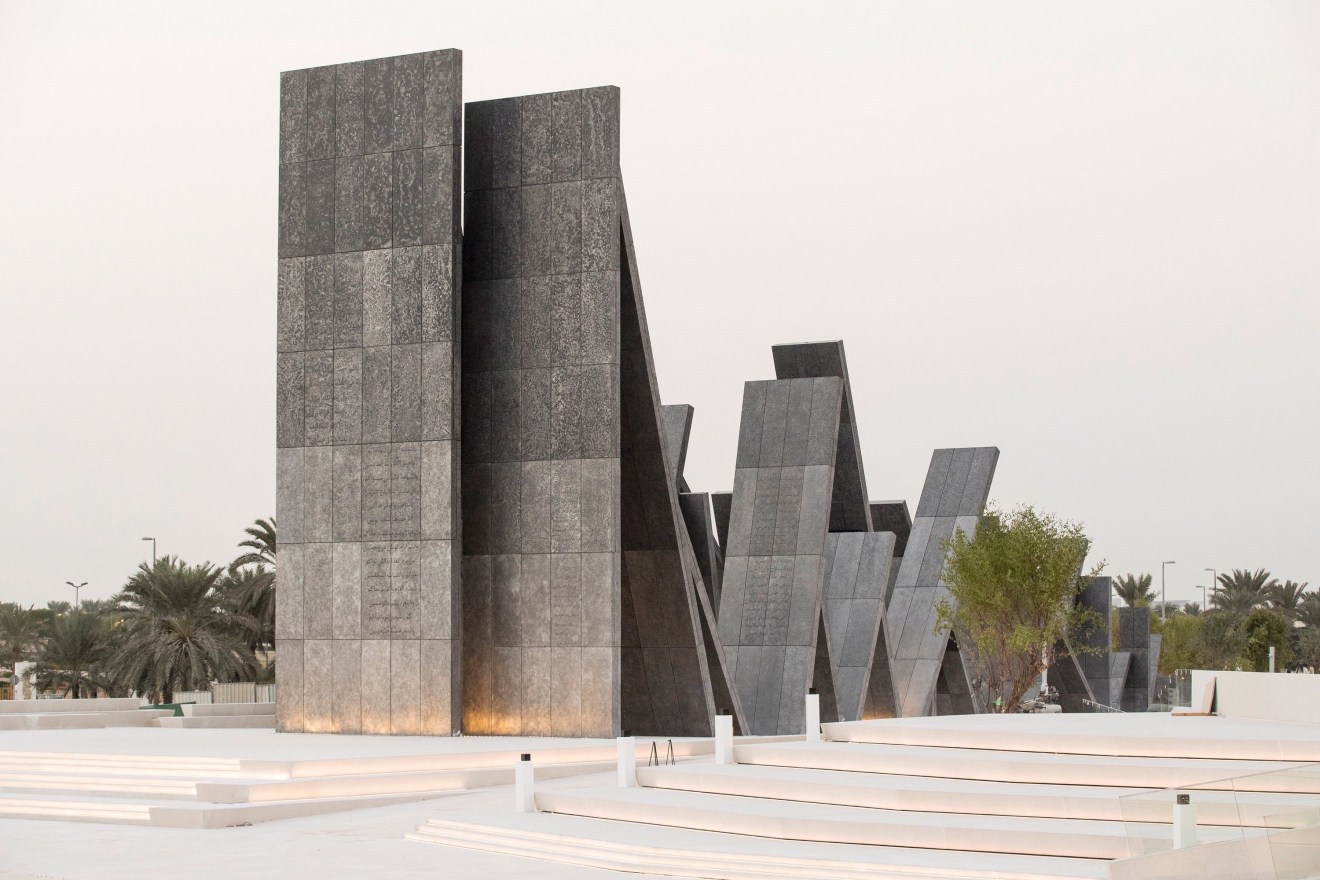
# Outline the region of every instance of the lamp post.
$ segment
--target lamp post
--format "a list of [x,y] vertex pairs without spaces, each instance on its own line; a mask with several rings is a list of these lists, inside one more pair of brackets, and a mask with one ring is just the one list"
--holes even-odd
[[1208,610],[1207,589],[1206,585],[1198,585],[1198,588],[1202,590],[1203,596],[1202,607],[1202,611]]
[[1176,561],[1163,561],[1161,568],[1161,621],[1167,619],[1167,604],[1165,592],[1165,573],[1167,565],[1176,564]]
[[88,582],[83,582],[75,585],[72,581],[66,581],[67,584],[75,589],[75,610],[80,609],[80,589],[86,586]]
[[155,537],[143,537],[141,541],[150,541],[152,544],[152,554],[153,570],[156,564],[157,554],[157,545]]
[[[1211,573],[1212,577],[1210,585],[1211,589],[1217,588],[1217,570],[1210,568],[1203,569]],[[1203,597],[1203,601],[1208,601]]]

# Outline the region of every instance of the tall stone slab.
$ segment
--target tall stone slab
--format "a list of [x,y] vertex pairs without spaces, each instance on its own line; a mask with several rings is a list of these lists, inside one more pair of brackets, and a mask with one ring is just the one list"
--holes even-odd
[[822,696],[822,717],[837,713],[833,658],[843,649],[831,646],[837,629],[824,617],[827,535],[832,531],[869,532],[871,523],[854,424],[850,414],[848,383],[842,342],[774,346],[777,380],[745,383],[719,618],[720,638],[730,658],[735,683],[753,734],[799,734],[803,723],[803,696],[814,685]]
[[939,449],[934,452],[885,616],[885,631],[893,671],[897,710],[901,718],[935,714],[937,681],[944,666],[949,637],[947,631],[935,632],[936,606],[950,594],[941,579],[944,562],[941,542],[959,529],[972,538],[985,505],[998,457],[997,447]]
[[459,426],[456,418],[460,273],[461,52],[447,50],[286,72],[281,74],[277,378],[277,515],[280,531],[276,627],[279,729],[286,731],[449,735],[459,729],[461,680],[458,578],[460,519],[457,507]]
[[683,529],[663,428],[619,166],[619,91],[607,87],[468,104],[464,269],[463,454],[464,730],[473,734],[613,736],[623,727],[635,733],[709,734],[715,699],[701,633],[699,574]]
[[893,687],[882,625],[886,593],[895,554],[896,536],[890,532],[842,532],[827,535],[824,618],[828,630],[839,720],[893,717]]

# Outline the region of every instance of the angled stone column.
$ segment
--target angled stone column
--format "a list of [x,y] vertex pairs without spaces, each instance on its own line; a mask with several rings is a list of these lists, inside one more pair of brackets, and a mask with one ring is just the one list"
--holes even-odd
[[842,532],[827,535],[825,590],[823,613],[829,636],[839,720],[893,717],[893,687],[883,635],[882,617],[895,553],[896,536],[889,532]]
[[941,541],[960,529],[971,538],[984,509],[998,456],[998,448],[936,449],[930,465],[885,618],[885,635],[890,652],[898,713],[904,718],[935,714],[937,679],[945,661],[948,632],[935,632],[936,609],[941,599],[950,595],[941,580],[944,562]]
[[619,91],[608,87],[474,103],[467,106],[466,224],[464,288],[463,449],[465,684],[463,714],[465,732],[479,734],[614,736],[622,726],[635,733],[709,734],[715,705],[701,626],[697,565],[683,527],[663,427],[619,167]]
[[279,528],[277,611],[278,727],[287,731],[449,735],[458,729],[460,681],[456,542],[459,532],[456,484],[459,435],[455,411],[460,231],[461,52],[449,50],[285,72],[281,77],[277,383],[277,517]]

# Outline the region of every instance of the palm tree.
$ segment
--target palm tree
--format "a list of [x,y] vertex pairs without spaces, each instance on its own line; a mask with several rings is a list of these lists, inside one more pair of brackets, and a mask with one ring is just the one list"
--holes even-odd
[[1200,603],[1196,602],[1187,602],[1182,608],[1182,612],[1190,616],[1195,616],[1201,613]]
[[1276,584],[1269,572],[1264,569],[1253,571],[1235,569],[1230,573],[1218,575],[1217,584],[1211,594],[1210,601],[1218,609],[1226,612],[1235,617],[1243,617],[1253,609],[1266,603],[1272,586]]
[[1298,607],[1296,618],[1304,627],[1320,632],[1320,594],[1313,592],[1307,594]]
[[52,600],[48,602],[45,610],[48,618],[52,618],[68,614],[73,610],[71,603],[61,600]]
[[13,673],[18,663],[35,658],[39,648],[46,618],[44,613],[30,606],[25,609],[15,603],[1,603],[0,608],[0,658],[6,662]]
[[107,622],[98,616],[75,611],[52,618],[47,625],[46,637],[37,661],[35,676],[39,686],[44,690],[56,690],[66,687],[71,698],[78,699],[85,689],[93,695],[101,682],[92,673],[106,660],[109,643],[109,627]]
[[275,517],[269,520],[259,519],[244,531],[249,537],[238,545],[244,552],[230,564],[224,590],[235,611],[254,622],[249,632],[249,647],[264,654],[274,645],[277,536]]
[[1271,607],[1281,612],[1291,622],[1297,620],[1301,604],[1310,596],[1306,592],[1309,583],[1299,584],[1289,579],[1282,584],[1273,581],[1266,589],[1266,597]]
[[257,518],[253,526],[246,527],[245,532],[250,537],[237,545],[248,551],[231,562],[231,568],[237,568],[252,564],[266,565],[274,569],[276,562],[277,539],[276,539],[276,520],[273,516],[269,521]]
[[1128,607],[1148,607],[1155,601],[1156,595],[1151,588],[1152,580],[1152,574],[1133,574],[1129,573],[1115,578],[1114,589],[1116,593]]
[[117,597],[125,631],[122,644],[112,661],[117,677],[131,684],[138,692],[158,697],[160,702],[172,703],[175,690],[205,689],[213,681],[241,680],[254,674],[256,663],[243,635],[251,623],[231,610],[219,585],[225,571],[208,563],[191,567],[175,557],[168,556],[158,560],[153,567],[144,562]]

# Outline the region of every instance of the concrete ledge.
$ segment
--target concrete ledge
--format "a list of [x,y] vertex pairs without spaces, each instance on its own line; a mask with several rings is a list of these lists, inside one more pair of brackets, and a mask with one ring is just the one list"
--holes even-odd
[[0,715],[15,714],[47,714],[68,712],[75,713],[103,712],[136,710],[143,703],[138,697],[121,698],[69,699],[35,700],[0,700]]
[[231,714],[227,715],[196,717],[177,717],[161,718],[157,720],[157,726],[164,728],[186,729],[195,728],[230,728],[234,729],[251,728],[276,729],[276,717],[272,714],[250,715]]
[[227,703],[225,704],[186,704],[181,707],[184,717],[206,717],[275,715],[275,703]]

